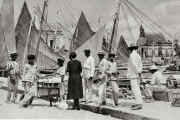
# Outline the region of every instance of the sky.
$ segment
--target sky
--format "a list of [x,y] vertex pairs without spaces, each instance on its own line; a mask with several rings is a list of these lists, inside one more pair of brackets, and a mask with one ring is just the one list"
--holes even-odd
[[[48,22],[53,23],[57,22],[56,21],[60,22],[64,25],[71,31],[71,28],[73,24],[75,26],[80,15],[80,14],[82,10],[85,14],[90,24],[94,31],[98,30],[100,26],[107,23],[111,20],[117,5],[117,0],[49,0],[48,13]],[[174,36],[178,36],[180,37],[180,2],[179,0],[128,0],[131,2],[138,8],[145,13],[151,18],[166,29],[166,30]],[[14,0],[15,16],[15,20],[16,22],[22,6],[24,0]],[[42,6],[42,1],[44,0],[26,0],[31,10],[29,11],[33,11],[33,7],[40,6]],[[0,0],[0,5],[2,2],[2,0]],[[57,16],[57,11],[59,11],[58,14]]]

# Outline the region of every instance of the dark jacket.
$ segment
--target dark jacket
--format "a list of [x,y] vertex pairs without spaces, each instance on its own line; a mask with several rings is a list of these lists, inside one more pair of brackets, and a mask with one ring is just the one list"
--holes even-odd
[[69,73],[68,88],[68,92],[67,99],[74,99],[81,98],[83,97],[83,93],[82,80],[81,74],[82,70],[81,62],[77,60],[72,60],[68,62],[67,67],[67,72]]

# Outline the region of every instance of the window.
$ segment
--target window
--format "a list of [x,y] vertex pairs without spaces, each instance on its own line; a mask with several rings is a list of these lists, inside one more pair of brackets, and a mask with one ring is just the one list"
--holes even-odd
[[50,40],[50,47],[53,48],[54,40]]

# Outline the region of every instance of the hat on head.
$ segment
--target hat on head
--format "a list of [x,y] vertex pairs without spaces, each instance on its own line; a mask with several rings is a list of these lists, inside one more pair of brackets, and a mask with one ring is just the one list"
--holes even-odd
[[109,53],[108,57],[113,57],[114,58],[116,56],[115,53]]
[[150,70],[158,70],[158,67],[156,65],[152,65],[150,68]]
[[85,49],[84,52],[90,52],[90,49]]
[[100,51],[96,54],[100,55],[104,55],[106,54],[102,51]]
[[133,44],[132,42],[128,48],[129,49],[138,49],[138,48],[137,44],[133,42]]
[[10,57],[13,58],[17,58],[18,54],[17,56],[17,53],[10,53]]
[[35,55],[31,54],[27,56],[27,59],[30,60],[35,60],[36,56],[35,58]]
[[58,58],[57,61],[59,63],[61,63],[65,61],[64,58]]

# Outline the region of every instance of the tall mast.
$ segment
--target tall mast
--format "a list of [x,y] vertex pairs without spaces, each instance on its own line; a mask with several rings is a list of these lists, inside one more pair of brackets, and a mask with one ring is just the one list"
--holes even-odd
[[41,42],[40,38],[41,40],[42,29],[42,25],[43,27],[44,22],[47,22],[47,15],[45,19],[45,13],[48,6],[48,0],[44,0],[43,11],[40,22],[40,29],[39,38],[37,44],[36,53],[35,51],[36,59],[36,63],[37,61],[37,60],[39,52],[40,40]]
[[118,28],[119,21],[120,7],[120,6],[122,2],[122,0],[119,0],[118,2],[118,6],[117,10],[115,14],[115,19],[114,20],[112,33],[110,43],[109,51],[107,52],[111,53],[112,51],[112,46],[113,42],[117,41],[116,40]]
[[32,26],[35,21],[35,16],[31,21],[29,28],[28,34],[26,39],[26,43],[24,52],[23,61],[23,66],[25,64],[26,58],[28,51],[28,46],[30,41],[30,37]]

